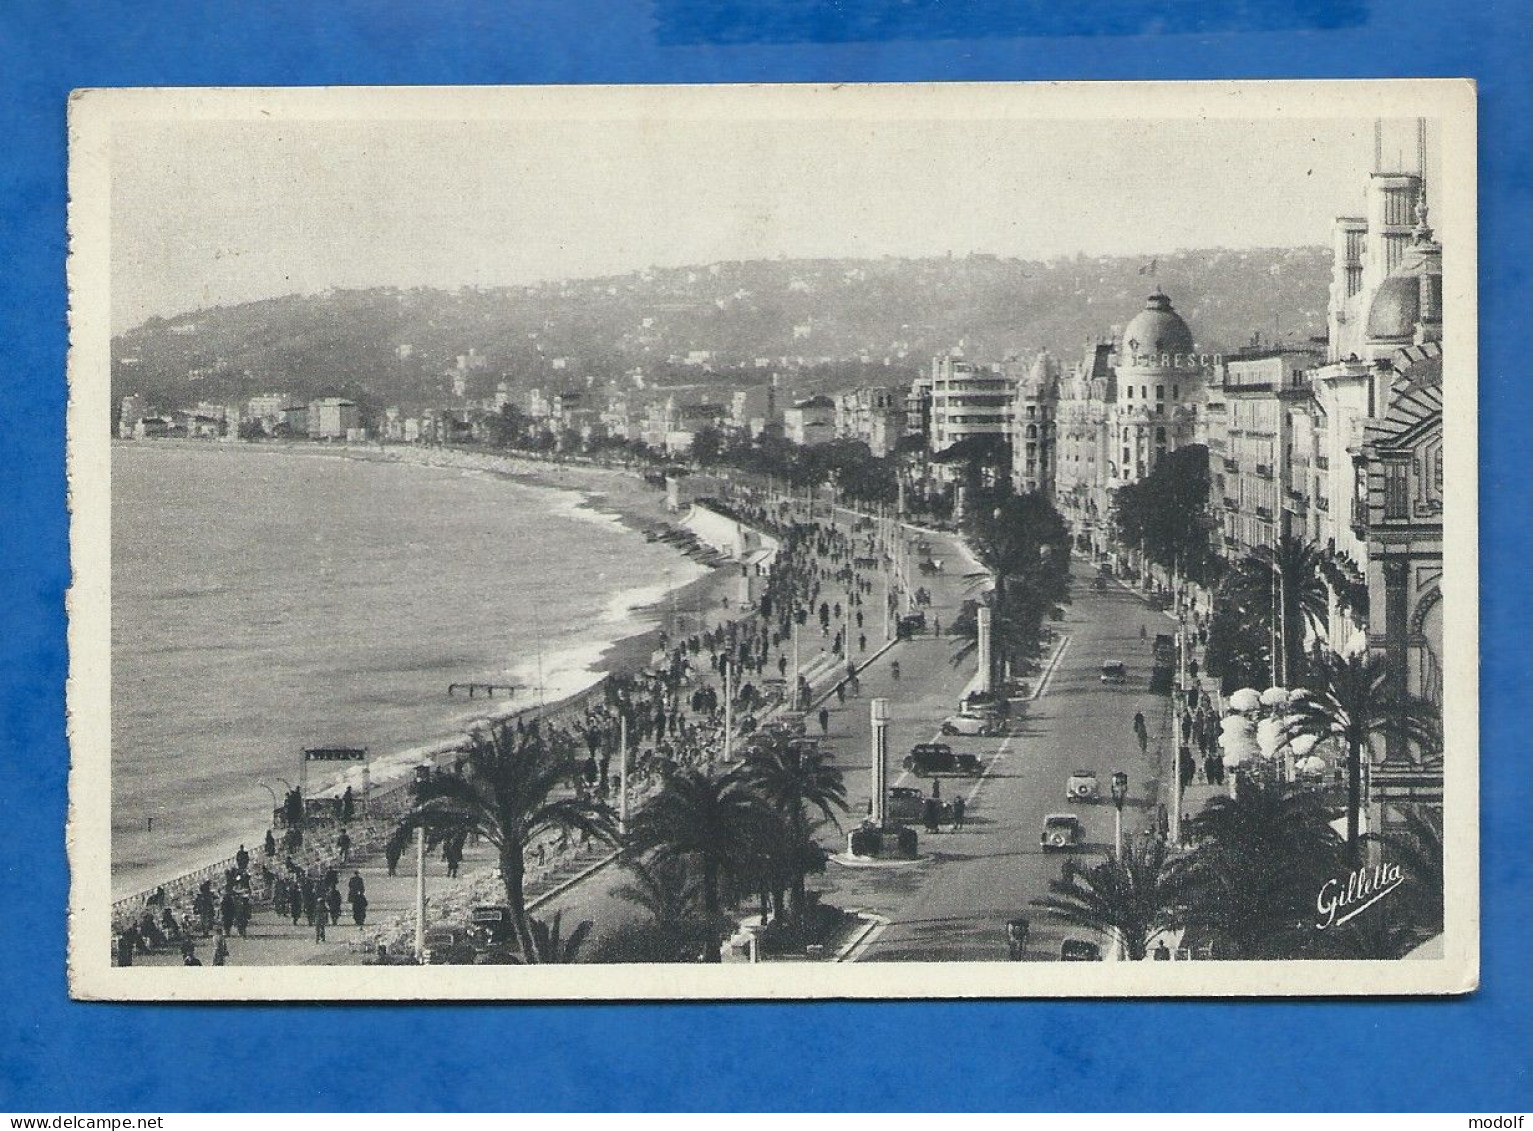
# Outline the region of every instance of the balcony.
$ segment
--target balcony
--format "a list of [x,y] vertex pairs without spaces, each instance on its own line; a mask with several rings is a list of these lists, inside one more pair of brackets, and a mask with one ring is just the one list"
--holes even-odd
[[1329,508],[1328,499],[1322,496],[1316,496],[1314,500],[1314,505],[1318,511],[1328,512]]
[[1226,510],[1238,511],[1240,509],[1238,501],[1226,495],[1223,499],[1223,504]]
[[1272,469],[1270,465],[1264,464],[1256,464],[1254,467],[1255,474],[1259,477],[1265,479],[1272,479]]
[[1273,516],[1271,508],[1259,505],[1255,508],[1255,512],[1259,518],[1270,521]]
[[1223,462],[1224,468],[1226,472],[1239,473],[1239,464],[1237,460],[1229,457],[1224,457]]

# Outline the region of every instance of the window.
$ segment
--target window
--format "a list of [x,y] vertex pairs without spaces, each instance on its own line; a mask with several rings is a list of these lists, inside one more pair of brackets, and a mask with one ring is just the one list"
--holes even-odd
[[1133,386],[1129,385],[1126,388],[1126,399],[1133,399],[1134,393]]
[[1156,440],[1157,444],[1164,445],[1166,442],[1166,431],[1164,427],[1158,427],[1156,430]]
[[1179,385],[1172,385],[1172,395],[1173,399],[1179,399]]
[[1408,517],[1409,488],[1408,465],[1403,463],[1392,463],[1384,465],[1385,479],[1385,519],[1403,519]]
[[1156,385],[1156,399],[1160,401],[1164,400],[1165,394],[1163,385]]
[[1148,399],[1148,386],[1141,386],[1141,399]]

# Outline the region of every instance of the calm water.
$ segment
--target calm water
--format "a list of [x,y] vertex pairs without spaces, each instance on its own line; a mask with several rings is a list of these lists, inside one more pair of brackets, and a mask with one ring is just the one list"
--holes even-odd
[[[580,496],[476,473],[217,446],[200,449],[139,444],[113,446],[113,887],[121,895],[221,856],[262,830],[271,801],[261,782],[281,792],[280,778],[296,781],[299,750],[314,745],[365,745],[386,758],[450,735],[486,707],[446,697],[447,683],[467,679],[538,685],[550,699],[591,682],[591,666],[607,645],[652,623],[643,609],[664,594],[666,574],[678,586],[703,570],[582,505]],[[532,689],[510,703],[535,702]]]

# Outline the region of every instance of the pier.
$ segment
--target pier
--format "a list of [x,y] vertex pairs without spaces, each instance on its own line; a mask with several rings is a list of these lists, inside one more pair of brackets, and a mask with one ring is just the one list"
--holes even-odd
[[465,691],[470,699],[476,698],[476,694],[481,692],[487,697],[493,697],[498,693],[510,695],[519,689],[517,685],[476,682],[453,682],[448,685],[448,693],[451,698],[460,690]]

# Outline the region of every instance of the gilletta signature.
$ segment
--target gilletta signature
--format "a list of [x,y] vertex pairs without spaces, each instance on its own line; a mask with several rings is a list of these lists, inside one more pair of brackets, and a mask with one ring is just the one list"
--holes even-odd
[[1316,925],[1320,930],[1344,924],[1393,891],[1403,883],[1403,876],[1399,867],[1393,864],[1380,864],[1372,867],[1353,870],[1344,881],[1334,878],[1328,879],[1318,894],[1316,903],[1321,919]]

